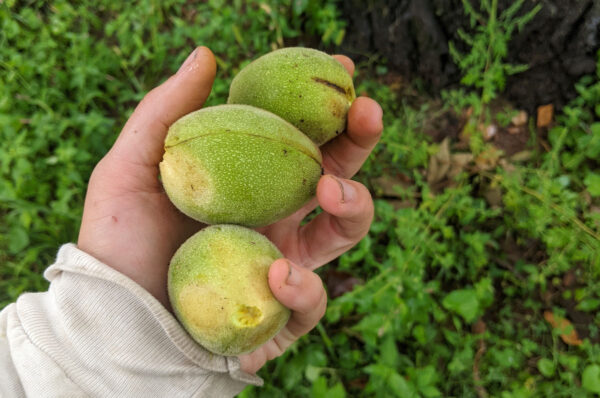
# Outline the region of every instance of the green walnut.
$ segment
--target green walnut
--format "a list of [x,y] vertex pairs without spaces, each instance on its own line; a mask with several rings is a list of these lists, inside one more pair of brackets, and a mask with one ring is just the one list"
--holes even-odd
[[186,241],[177,251],[171,261],[168,274],[168,291],[171,304],[179,321],[195,341],[213,353],[230,356],[243,354],[252,351],[272,338],[288,321],[291,312],[272,296],[268,283],[268,269],[275,260],[282,257],[281,253],[266,237],[255,231],[235,225],[214,225],[201,230]]
[[208,224],[235,224],[251,227],[265,226],[292,214],[314,196],[321,173],[322,158],[318,147],[307,137],[290,123],[267,111],[246,105],[220,105],[193,112],[176,121],[169,129],[165,142],[165,151],[160,167],[161,177],[164,188],[170,199],[179,210],[190,217]]
[[313,140],[317,145],[321,145],[345,130],[348,110],[355,97],[355,93],[352,79],[343,65],[330,55],[317,50],[306,48],[293,47],[273,51],[253,61],[240,71],[231,83],[228,102],[232,104],[247,104],[273,112],[293,124]]

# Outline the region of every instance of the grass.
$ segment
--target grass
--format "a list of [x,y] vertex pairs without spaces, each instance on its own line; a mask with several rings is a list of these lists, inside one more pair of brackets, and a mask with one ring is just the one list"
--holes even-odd
[[[485,86],[443,93],[455,110],[440,108],[437,100],[395,90],[381,82],[384,65],[358,64],[357,92],[366,92],[383,104],[386,127],[381,142],[356,178],[369,186],[375,198],[376,216],[369,235],[353,249],[320,271],[330,291],[346,286],[330,302],[327,314],[319,326],[259,373],[267,382],[263,388],[246,388],[242,397],[395,397],[587,397],[600,393],[600,212],[600,71],[577,84],[578,97],[562,111],[545,134],[530,123],[523,133],[531,137],[522,161],[502,153],[482,137],[479,121],[510,120],[511,111],[492,112],[493,99],[501,95],[503,76],[521,70],[503,64],[502,55],[489,44],[490,36],[510,47],[508,30],[518,28],[519,17],[495,12],[495,2],[485,1],[476,9],[465,2],[465,11],[494,24],[462,34],[475,43],[463,59],[489,58],[489,63],[465,63],[463,69],[472,82],[486,82]],[[76,241],[87,180],[96,162],[108,150],[132,109],[147,91],[172,74],[195,45],[207,44],[218,58],[219,73],[209,104],[224,103],[231,78],[248,61],[279,46],[298,44],[331,48],[342,42],[346,26],[333,0],[209,1],[192,6],[189,2],[140,0],[132,3],[94,2],[0,2],[0,216],[0,309],[23,292],[46,289],[41,273],[52,262],[59,244]],[[430,121],[453,112],[464,122],[463,135],[446,143],[434,142],[425,132]],[[474,123],[463,116],[469,106],[486,113]],[[582,344],[564,338],[574,328]],[[441,173],[444,161],[454,165]],[[434,166],[441,178],[432,178]]]

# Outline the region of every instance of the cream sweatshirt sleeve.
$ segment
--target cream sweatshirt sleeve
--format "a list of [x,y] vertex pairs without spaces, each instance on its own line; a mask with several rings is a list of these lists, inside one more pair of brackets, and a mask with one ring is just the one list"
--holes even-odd
[[44,275],[51,283],[48,292],[24,294],[0,312],[0,397],[170,397],[233,397],[248,384],[261,385],[263,381],[259,377],[242,372],[238,358],[218,356],[207,351],[193,341],[172,315],[150,294],[130,279],[85,253],[71,243],[60,247],[56,262],[45,271]]

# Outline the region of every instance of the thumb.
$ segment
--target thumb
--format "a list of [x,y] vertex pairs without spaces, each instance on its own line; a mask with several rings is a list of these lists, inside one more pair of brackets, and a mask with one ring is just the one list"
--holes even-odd
[[170,77],[166,82],[150,91],[139,104],[121,132],[111,151],[111,154],[135,164],[147,166],[156,166],[162,160],[164,140],[170,125],[184,115],[200,108],[204,103],[210,93],[216,73],[216,64],[214,56],[207,47],[198,47],[189,55],[176,74]]
[[327,296],[322,281],[318,275],[306,268],[298,266],[286,259],[279,259],[272,264],[269,270],[269,285],[274,295],[283,305],[293,311],[286,327],[287,331],[286,336],[288,341],[278,343],[284,345],[284,349],[296,340],[314,328],[325,313],[327,302]]

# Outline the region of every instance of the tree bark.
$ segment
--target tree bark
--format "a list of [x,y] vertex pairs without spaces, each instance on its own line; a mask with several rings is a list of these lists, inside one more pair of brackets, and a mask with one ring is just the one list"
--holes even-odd
[[[426,89],[433,93],[458,84],[462,74],[449,55],[448,42],[452,41],[459,49],[466,51],[467,47],[457,34],[459,29],[472,33],[468,18],[465,14],[461,0],[350,0],[343,3],[342,8],[345,18],[349,22],[348,31],[343,48],[358,61],[367,55],[377,53],[383,55],[389,69],[397,72],[408,79],[421,79]],[[509,51],[506,61],[515,64],[529,64],[528,70],[508,78],[504,96],[518,107],[532,112],[540,105],[551,103],[560,108],[576,95],[574,85],[582,76],[595,73],[597,56],[600,45],[600,0],[527,0],[520,11],[521,15],[541,3],[541,11],[519,32],[515,32],[509,46]],[[500,12],[512,4],[513,0],[499,0]],[[475,7],[480,3],[476,0],[470,0]]]

